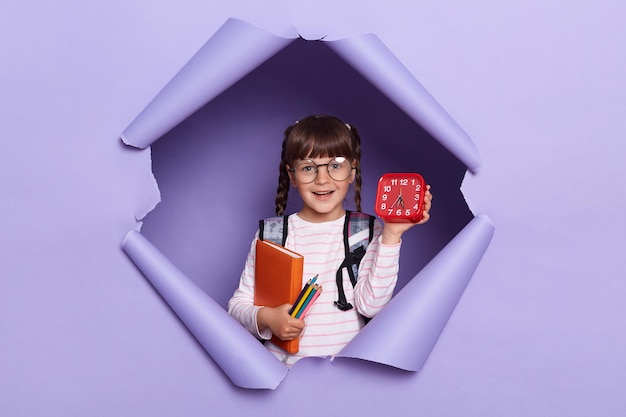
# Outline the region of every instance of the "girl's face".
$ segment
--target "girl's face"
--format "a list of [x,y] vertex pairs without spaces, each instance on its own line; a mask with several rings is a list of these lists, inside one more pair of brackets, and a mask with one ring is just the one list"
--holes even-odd
[[[292,168],[288,165],[289,174],[292,186],[297,189],[303,201],[303,207],[299,214],[302,219],[311,222],[324,222],[338,219],[345,215],[345,211],[343,207],[343,203],[349,188],[350,183],[354,180],[355,170],[351,168],[350,173],[346,179],[339,181],[334,179],[329,175],[328,164],[336,160],[332,157],[322,157],[318,158],[310,158],[317,167],[317,177],[311,183],[303,183],[291,172]],[[297,166],[299,161],[297,161],[293,164]],[[351,163],[347,160],[346,164]],[[354,163],[349,166],[354,166]]]

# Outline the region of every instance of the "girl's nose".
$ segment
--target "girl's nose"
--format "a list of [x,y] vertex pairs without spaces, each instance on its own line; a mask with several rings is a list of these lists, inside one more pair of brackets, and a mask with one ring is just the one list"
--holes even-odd
[[315,183],[322,184],[327,183],[330,181],[330,177],[328,172],[328,168],[328,165],[318,166],[318,169]]

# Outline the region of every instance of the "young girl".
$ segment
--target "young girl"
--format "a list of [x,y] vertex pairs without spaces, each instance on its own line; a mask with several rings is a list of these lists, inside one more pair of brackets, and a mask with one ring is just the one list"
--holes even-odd
[[[358,332],[364,324],[362,316],[373,317],[391,300],[397,279],[402,234],[415,224],[409,223],[387,223],[383,226],[376,220],[373,237],[359,266],[357,282],[353,289],[346,272],[343,277],[346,300],[355,307],[344,312],[336,307],[337,293],[336,274],[345,257],[343,235],[345,213],[343,202],[350,184],[354,183],[356,210],[361,211],[360,139],[355,128],[332,116],[314,115],[300,121],[286,129],[282,149],[278,190],[276,200],[276,214],[284,215],[290,185],[298,191],[303,203],[301,210],[287,218],[288,233],[285,247],[304,256],[303,286],[309,278],[318,275],[317,283],[323,287],[322,293],[307,313],[305,320],[291,317],[288,313],[291,305],[287,304],[273,308],[253,305],[255,279],[254,274],[256,233],[238,287],[229,303],[227,311],[257,337],[268,340],[274,335],[285,341],[300,337],[299,352],[293,356],[267,341],[266,345],[271,352],[288,366],[305,357],[314,356],[323,357],[336,355]],[[432,196],[428,190],[425,197],[424,217],[418,224],[428,222]]]

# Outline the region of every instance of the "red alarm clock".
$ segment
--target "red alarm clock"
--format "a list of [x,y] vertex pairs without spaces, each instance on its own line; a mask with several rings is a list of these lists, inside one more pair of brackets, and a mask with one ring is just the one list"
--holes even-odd
[[375,204],[375,212],[379,217],[388,222],[408,222],[417,223],[423,218],[424,198],[426,190],[426,185],[422,176],[416,173],[386,173],[379,179]]

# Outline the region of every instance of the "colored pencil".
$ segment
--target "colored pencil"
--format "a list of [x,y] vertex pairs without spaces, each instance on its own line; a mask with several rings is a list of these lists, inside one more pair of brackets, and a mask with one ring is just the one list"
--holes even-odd
[[322,287],[318,286],[317,290],[313,296],[305,307],[302,312],[297,318],[304,318],[314,303],[320,295],[322,291]]
[[299,307],[303,301],[305,295],[308,295],[308,291],[310,290],[312,285],[317,281],[318,275],[316,275],[308,281],[303,288],[297,298],[293,305],[289,311],[289,314],[293,317],[295,317]]

